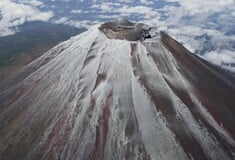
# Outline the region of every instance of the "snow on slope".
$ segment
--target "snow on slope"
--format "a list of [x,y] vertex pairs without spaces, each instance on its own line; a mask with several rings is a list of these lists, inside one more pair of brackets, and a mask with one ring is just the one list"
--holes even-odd
[[[220,77],[211,65],[183,51],[179,52],[188,56],[177,55],[179,50],[183,46],[177,46],[173,40],[163,34],[144,41],[129,41],[121,39],[110,39],[98,29],[100,25],[96,25],[86,32],[56,46],[41,57],[27,66],[19,77],[1,88],[0,95],[0,159],[65,159],[69,160],[76,159],[82,160],[89,159],[109,160],[124,159],[158,160],[209,159],[234,159],[235,148],[234,133],[234,102],[235,92],[233,83]],[[211,84],[222,84],[222,91],[227,90],[224,95],[216,94],[213,89],[203,92],[204,88],[202,80],[211,80],[203,79],[204,74],[212,78]],[[196,65],[201,65],[203,69],[208,71],[201,72],[201,68]],[[190,58],[194,59],[190,62],[183,62]],[[171,52],[173,46],[177,53]],[[219,115],[222,110],[223,116]],[[198,90],[196,84],[200,85]],[[191,67],[188,63],[193,63]]]

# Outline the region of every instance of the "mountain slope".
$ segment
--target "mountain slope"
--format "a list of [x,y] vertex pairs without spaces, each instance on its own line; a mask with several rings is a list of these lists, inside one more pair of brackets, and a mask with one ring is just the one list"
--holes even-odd
[[220,70],[191,53],[178,43],[164,33],[160,34],[143,24],[126,24],[126,21],[119,21],[95,26],[88,31],[58,45],[24,68],[24,70],[17,78],[1,87],[0,96],[0,159],[100,159],[121,159],[159,159],[163,160],[204,159],[234,159],[235,147],[235,122],[234,118],[235,112],[235,88],[234,81],[227,73]]
[[16,76],[20,69],[40,56],[57,44],[68,39],[72,36],[82,33],[86,29],[79,29],[72,27],[63,25],[53,24],[41,22],[32,22],[30,23],[26,23],[19,27],[19,32],[13,35],[6,36],[4,37],[0,37],[0,83],[3,83]]

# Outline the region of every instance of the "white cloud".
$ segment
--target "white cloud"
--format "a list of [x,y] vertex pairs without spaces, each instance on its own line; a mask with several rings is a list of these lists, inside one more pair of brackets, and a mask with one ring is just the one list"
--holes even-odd
[[41,1],[37,0],[21,0],[21,3],[29,5],[36,7],[38,7],[43,5],[45,4]]
[[119,0],[119,2],[129,3],[133,2],[133,0]]
[[146,5],[153,4],[153,1],[147,0],[140,0],[141,3]]
[[119,8],[115,10],[115,12],[126,13],[130,13],[130,14],[134,13],[143,14],[148,14],[153,12],[153,9],[149,7],[143,6],[138,6],[130,7],[126,5],[125,5],[121,8]]
[[107,3],[101,3],[103,4],[99,5],[99,9],[100,9],[105,12],[108,12],[112,10],[113,9],[112,5],[111,5]]
[[186,0],[167,0],[165,1],[172,2],[177,2],[181,5],[179,7],[175,6],[176,7],[172,6],[171,7],[167,6],[162,10],[164,10],[168,13],[171,18],[170,20],[171,20],[174,22],[178,20],[184,16],[194,16],[194,18],[202,19],[203,20],[205,19],[212,14],[216,12],[224,11],[226,9],[234,9],[235,7],[235,1],[233,0],[192,0],[194,1]]
[[220,64],[219,65],[223,63],[234,63],[235,59],[235,57],[234,53],[230,52],[226,50],[221,50],[223,51],[214,51],[206,53],[203,57],[204,57],[208,60],[209,60],[214,63],[216,64]]
[[[232,61],[235,65],[235,58],[230,56],[234,53],[234,47],[235,37],[231,35],[224,34],[232,29],[233,29],[235,24],[232,17],[235,11],[235,0],[170,0],[165,0],[168,2],[178,2],[179,5],[176,6],[172,5],[168,5],[158,10],[165,13],[160,14],[166,16],[162,21],[156,23],[152,20],[150,20],[153,24],[158,25],[160,24],[160,27],[165,26],[164,29],[174,38],[179,41],[191,51],[195,52],[196,50],[203,51],[199,53],[205,54],[204,58],[213,63],[221,66],[231,71],[232,66],[226,64],[231,64]],[[195,39],[195,37],[200,37],[203,35],[207,35],[211,38],[208,40],[202,41],[202,39]],[[212,21],[211,16],[214,16]],[[224,64],[228,65],[225,67]],[[232,69],[234,71],[235,69]]]
[[63,24],[68,25],[79,28],[84,28],[88,29],[89,28],[93,25],[98,24],[96,23],[101,23],[100,21],[96,21],[82,20],[72,20],[66,17],[62,17],[62,18],[55,20],[51,21],[54,23],[59,24]]
[[216,65],[222,66],[221,67],[229,70],[235,72],[235,67],[231,66],[235,64],[235,56],[233,52],[226,50],[217,51],[219,50],[215,51],[214,51],[207,53],[204,55],[202,57],[212,63]]
[[103,2],[99,4],[94,4],[89,8],[97,9],[102,11],[102,13],[105,13],[110,12],[114,10],[114,7],[118,7],[122,5],[120,3],[108,2]]
[[130,16],[135,14],[140,15],[143,17],[143,21],[147,19],[151,19],[155,18],[159,16],[158,12],[153,9],[153,8],[145,6],[136,6],[130,7],[126,5],[124,5],[120,8],[116,8],[114,11],[114,13],[119,13],[121,16],[125,15],[129,15]]
[[[47,21],[51,18],[53,17],[53,12],[50,11],[46,12],[42,12],[38,9],[28,4],[21,4],[14,2],[10,0],[1,0],[0,3],[0,10],[2,18],[0,21],[0,36],[5,36],[11,34],[12,34],[16,31],[15,27],[16,27],[23,24],[27,21]],[[38,1],[30,1],[36,5],[41,5],[43,4]]]
[[54,21],[54,23],[61,24],[66,23],[70,20],[66,17],[62,17]]
[[74,10],[76,9],[73,10],[69,13],[77,13],[75,14],[79,13],[81,13],[84,12],[80,9],[78,9]]
[[114,14],[107,15],[104,14],[96,16],[99,18],[105,19],[109,19],[110,20],[111,19],[115,19],[120,18],[120,15]]

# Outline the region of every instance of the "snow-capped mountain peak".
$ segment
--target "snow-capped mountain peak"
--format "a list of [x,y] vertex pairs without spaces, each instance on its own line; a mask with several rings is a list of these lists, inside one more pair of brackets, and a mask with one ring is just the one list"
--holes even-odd
[[0,159],[84,159],[111,160],[120,159],[163,160],[204,159],[234,159],[235,111],[235,87],[233,79],[224,71],[217,68],[191,53],[180,44],[163,32],[159,33],[153,28],[143,24],[137,24],[126,21],[120,20],[94,26],[86,32],[56,46],[26,67],[18,77],[1,87],[0,94]]

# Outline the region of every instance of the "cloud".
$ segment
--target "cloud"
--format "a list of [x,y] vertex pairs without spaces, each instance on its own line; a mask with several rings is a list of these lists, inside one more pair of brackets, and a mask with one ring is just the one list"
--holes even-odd
[[103,2],[99,4],[93,4],[90,8],[99,10],[103,13],[112,12],[116,9],[114,8],[121,6],[121,4],[120,3],[108,2]]
[[[110,19],[108,20],[112,19],[116,19],[121,17],[120,16],[119,14],[113,14],[109,15],[103,14],[101,14],[97,16],[98,18],[105,19]],[[122,14],[123,18],[124,17],[129,15],[126,15]]]
[[206,53],[203,57],[204,57],[209,60],[210,58],[210,61],[216,64],[220,64],[219,65],[223,63],[234,63],[235,59],[235,55],[233,53],[226,50],[221,50],[223,51],[214,51]]
[[211,13],[216,11],[220,11],[227,7],[228,8],[232,7],[234,4],[235,3],[234,0],[205,0],[207,1],[201,0],[195,0],[191,1],[187,0],[165,0],[168,2],[178,2],[180,5],[180,7],[178,7],[177,11],[179,10],[183,10],[185,14],[186,13],[190,15],[202,14],[207,13]]
[[206,59],[207,60],[216,65],[218,65],[225,69],[229,70],[235,73],[235,66],[234,68],[235,62],[235,57],[234,52],[233,52],[226,50],[222,50],[220,51],[215,51],[209,52],[202,56],[202,58]]
[[155,11],[154,13],[153,8],[144,6],[136,6],[130,7],[126,5],[123,6],[123,7],[115,9],[114,13],[115,12],[123,13],[134,14],[143,14],[154,15],[158,13],[156,12]]
[[69,20],[70,19],[66,17],[62,17],[56,20],[54,20],[54,23],[60,24],[67,23]]
[[77,13],[75,14],[79,13],[83,13],[84,12],[80,9],[75,9],[70,12],[71,13]]
[[227,11],[231,11],[235,9],[235,4],[234,0],[205,0],[207,1],[201,0],[195,0],[191,1],[187,0],[165,0],[168,2],[176,2],[180,5],[178,6],[166,6],[162,9],[161,10],[165,12],[169,18],[168,19],[169,22],[173,22],[171,23],[174,24],[178,23],[178,24],[182,23],[182,18],[189,17],[191,17],[185,20],[187,21],[196,22],[200,22],[204,21],[210,16],[216,13]]
[[93,9],[97,9],[95,11],[93,10],[90,11],[97,13],[93,17],[104,19],[111,19],[121,17],[127,17],[133,20],[134,20],[134,17],[141,17],[142,20],[148,19],[152,19],[157,17],[159,18],[158,12],[153,9],[152,7],[148,6],[138,5],[132,6],[125,4],[110,2],[103,2],[99,4],[94,4],[89,8]]
[[141,3],[145,5],[149,5],[155,3],[153,1],[145,0],[140,0]]
[[26,4],[22,3],[22,4],[14,2],[10,0],[1,0],[0,5],[1,18],[0,21],[0,36],[5,36],[10,34],[14,34],[17,30],[17,26],[24,24],[25,22],[34,21],[47,21],[51,18],[53,17],[53,12],[49,11],[45,12],[40,11],[40,10],[33,6],[31,5],[36,5],[36,6],[44,4],[37,1],[28,1],[28,3]]
[[45,4],[41,1],[37,0],[21,0],[21,3],[28,5],[35,6],[33,7],[38,7],[43,5]]
[[200,53],[202,57],[215,64],[234,71],[235,65],[235,58],[230,56],[235,53],[235,41],[234,32],[235,22],[232,20],[235,18],[233,14],[235,10],[235,0],[195,0],[191,1],[187,0],[165,0],[168,2],[174,2],[178,5],[168,5],[164,7],[157,10],[162,13],[161,16],[163,17],[159,24],[165,26],[165,30],[173,37],[177,40],[184,44],[189,50],[193,52]]
[[98,23],[102,23],[101,22],[96,20],[97,21],[81,20],[72,20],[66,17],[64,17],[51,21],[54,23],[59,24],[63,24],[68,25],[79,28],[87,28],[85,29],[91,28],[89,27]]
[[95,8],[100,10],[105,13],[105,12],[109,12],[113,10],[113,5],[114,4],[105,2],[100,4],[95,4],[91,6],[91,8]]
[[119,0],[119,2],[130,3],[134,2],[132,1],[134,0]]

